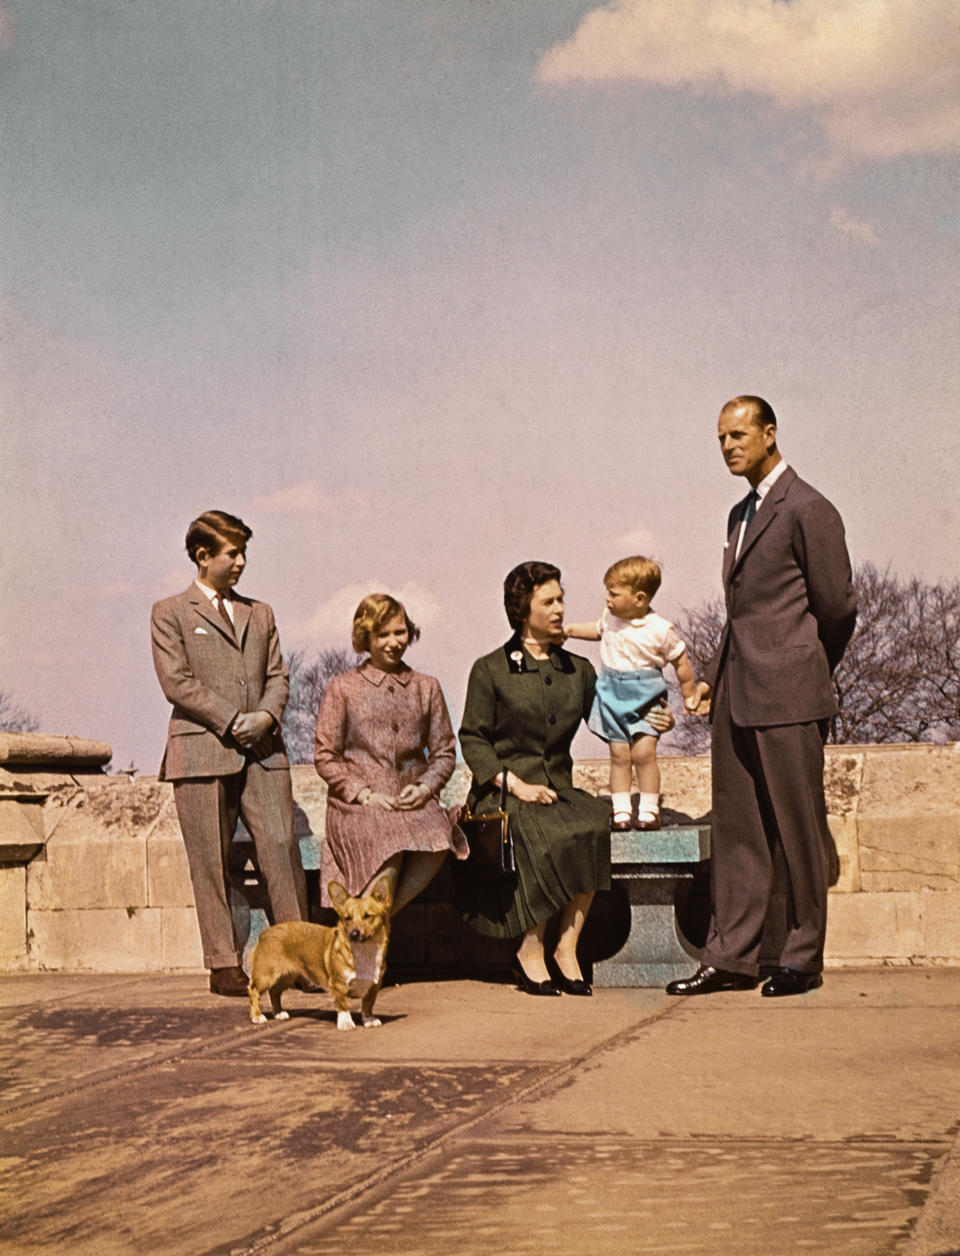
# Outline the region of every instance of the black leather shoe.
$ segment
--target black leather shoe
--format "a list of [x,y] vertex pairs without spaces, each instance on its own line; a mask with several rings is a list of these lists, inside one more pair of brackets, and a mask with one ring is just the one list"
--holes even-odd
[[593,992],[591,984],[582,978],[574,979],[566,978],[555,961],[550,968],[551,975],[554,985],[564,994],[576,996],[592,996]]
[[546,980],[538,982],[534,981],[527,975],[518,959],[513,966],[513,973],[519,989],[527,994],[545,996],[560,996],[560,990],[550,980]]
[[611,832],[628,832],[632,830],[633,825],[630,817],[623,819],[616,819],[611,817],[609,827]]
[[237,966],[210,969],[209,977],[209,988],[212,993],[228,997],[246,997],[248,993],[249,981],[242,968]]
[[761,989],[761,994],[766,997],[781,997],[785,996],[803,994],[820,987],[823,983],[821,973],[806,973],[796,970],[782,967],[769,977]]
[[705,994],[723,991],[754,989],[757,983],[757,979],[748,975],[721,970],[710,966],[701,966],[692,977],[673,981],[666,986],[667,995],[692,995]]

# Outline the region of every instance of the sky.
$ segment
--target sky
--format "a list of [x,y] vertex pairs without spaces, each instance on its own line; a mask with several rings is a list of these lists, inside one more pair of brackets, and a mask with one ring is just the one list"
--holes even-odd
[[[188,521],[209,507],[241,515],[254,530],[240,591],[274,606],[285,651],[347,645],[354,605],[371,590],[399,595],[424,632],[407,661],[439,677],[456,721],[471,661],[506,639],[502,578],[515,563],[537,557],[562,567],[571,620],[600,613],[605,568],[627,553],[648,553],[663,563],[657,610],[670,618],[719,594],[724,518],[744,487],[727,474],[716,445],[716,415],[730,396],[757,392],[775,407],[783,456],[841,509],[852,558],[932,581],[958,579],[960,426],[957,421],[960,96],[960,36],[951,0],[271,0],[0,0],[0,565],[0,684],[49,731],[108,741],[117,767],[158,770],[169,709],[152,672],[149,607],[193,578],[182,544]],[[603,745],[582,732],[576,752],[602,756]]]

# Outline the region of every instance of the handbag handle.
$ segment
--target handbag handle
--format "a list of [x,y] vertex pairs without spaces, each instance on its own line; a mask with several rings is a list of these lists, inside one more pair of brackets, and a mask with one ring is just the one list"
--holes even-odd
[[506,813],[507,785],[507,770],[504,766],[501,770],[500,801],[500,811]]

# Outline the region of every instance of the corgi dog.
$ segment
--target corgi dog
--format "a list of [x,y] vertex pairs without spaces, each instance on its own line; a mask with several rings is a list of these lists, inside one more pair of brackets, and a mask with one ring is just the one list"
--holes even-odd
[[329,882],[328,893],[339,918],[336,927],[297,921],[283,922],[268,928],[256,942],[250,965],[249,1000],[251,1022],[262,1025],[267,1019],[260,1009],[260,997],[269,991],[274,1020],[288,1019],[289,1015],[281,1006],[281,994],[301,979],[323,986],[332,993],[337,1011],[337,1030],[352,1030],[356,1026],[348,1004],[351,997],[360,997],[363,1028],[380,1027],[381,1021],[373,1015],[373,1006],[384,975],[393,891],[393,876],[389,873],[380,876],[364,895],[353,897],[336,881]]

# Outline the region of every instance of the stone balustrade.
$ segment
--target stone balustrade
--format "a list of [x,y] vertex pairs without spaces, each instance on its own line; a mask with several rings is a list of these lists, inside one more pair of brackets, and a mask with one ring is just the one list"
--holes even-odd
[[[201,969],[202,963],[190,882],[170,786],[150,777],[106,776],[102,770],[111,753],[104,743],[36,734],[0,735],[0,971],[169,971]],[[832,967],[894,964],[960,965],[960,743],[944,745],[828,746],[826,778],[830,824],[838,856],[829,914],[827,960]],[[661,759],[666,820],[686,824],[707,821],[710,803],[709,757]],[[309,765],[293,769],[297,835],[308,844],[323,834],[326,788]],[[416,938],[440,929],[449,906],[429,897],[398,916],[397,960]],[[576,765],[577,783],[597,793],[606,789],[607,762],[592,759]],[[461,764],[445,798],[455,802],[464,795],[468,776]],[[490,941],[477,938],[472,954],[475,961]],[[455,951],[460,942],[452,935],[447,946]]]

